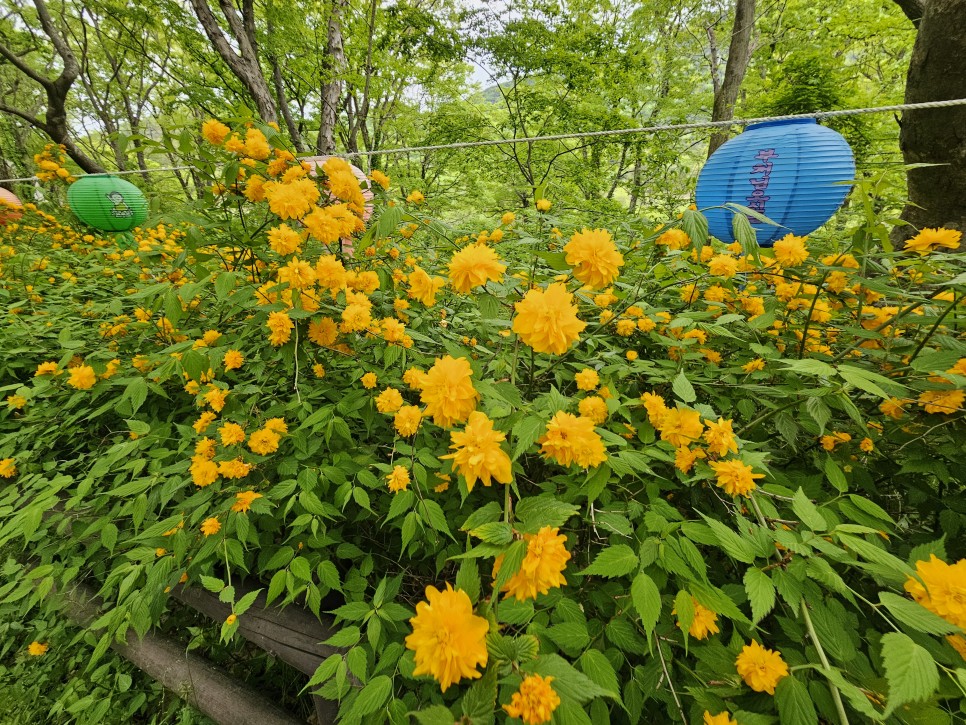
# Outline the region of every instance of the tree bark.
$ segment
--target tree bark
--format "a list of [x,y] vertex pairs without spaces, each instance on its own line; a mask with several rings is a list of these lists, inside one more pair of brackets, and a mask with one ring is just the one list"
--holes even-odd
[[[909,224],[896,227],[892,233],[892,240],[898,247],[923,228],[945,227],[966,232],[966,106],[908,111],[903,114],[900,133],[900,146],[906,164],[938,164],[930,167],[911,169],[907,172],[909,202],[900,217]],[[925,6],[911,58],[906,87],[905,102],[910,103],[966,98],[966,74],[961,66],[966,47],[966,2],[962,0],[930,0]]]
[[335,151],[335,128],[338,117],[339,100],[342,88],[341,76],[344,71],[346,61],[344,51],[341,25],[343,16],[348,0],[333,0],[328,24],[327,55],[324,66],[327,72],[327,77],[323,79],[321,123],[317,141],[317,151],[321,154],[329,154]]
[[[755,0],[735,0],[735,14],[724,77],[715,94],[711,121],[720,121],[731,120],[734,116],[734,106],[752,55],[751,41],[755,14]],[[710,137],[708,157],[729,138],[730,133],[727,128],[721,128]]]
[[38,73],[18,55],[0,42],[0,54],[23,74],[44,88],[47,100],[45,118],[41,119],[27,112],[0,104],[0,111],[16,116],[42,131],[55,143],[63,145],[67,154],[87,173],[101,173],[105,170],[77,146],[71,137],[67,120],[66,102],[71,87],[80,74],[80,66],[73,52],[55,25],[44,0],[33,0],[43,31],[48,36],[63,64],[63,69],[59,76],[52,79]]
[[236,53],[222,31],[217,19],[208,4],[207,0],[190,0],[192,8],[214,48],[233,74],[243,85],[250,95],[262,120],[278,123],[278,111],[269,85],[262,71],[258,58],[254,30],[254,8],[250,0],[246,0],[242,10],[243,14],[240,18],[237,10],[230,0],[219,0],[219,5],[230,29],[232,39],[240,52]]

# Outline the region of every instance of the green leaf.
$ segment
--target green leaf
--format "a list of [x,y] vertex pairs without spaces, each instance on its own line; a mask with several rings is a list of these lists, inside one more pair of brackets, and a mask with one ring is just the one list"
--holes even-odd
[[889,696],[886,716],[902,704],[921,701],[930,697],[939,685],[939,675],[934,660],[928,652],[903,633],[890,632],[882,636],[882,659],[889,688]]
[[827,479],[838,491],[843,492],[847,490],[848,486],[846,476],[835,460],[829,457],[825,461],[823,468]]
[[634,579],[631,586],[631,595],[634,606],[641,618],[641,624],[649,638],[660,617],[662,606],[660,591],[652,579],[646,574],[641,572]]
[[577,662],[579,669],[598,685],[609,692],[613,693],[613,697],[616,699],[620,690],[617,674],[607,657],[598,649],[589,649],[582,654]]
[[689,403],[694,402],[697,397],[695,390],[683,371],[677,374],[672,383],[672,388],[674,393],[682,402]]
[[209,591],[215,593],[219,593],[225,586],[224,582],[220,579],[204,575],[201,575],[200,579],[203,586]]
[[481,679],[468,688],[463,697],[461,705],[463,714],[469,721],[468,725],[490,725],[494,720],[494,712],[496,708],[497,688],[497,668],[489,667]]
[[470,535],[480,539],[487,543],[504,546],[509,544],[513,539],[513,533],[510,524],[503,522],[491,522],[482,525],[470,531]]
[[807,526],[814,531],[825,531],[828,527],[825,518],[811,500],[807,497],[802,488],[798,488],[793,498],[792,505],[793,510],[800,520]]
[[350,716],[363,716],[376,712],[387,702],[392,692],[392,680],[387,676],[381,675],[374,678],[362,689],[349,712]]
[[443,533],[452,539],[453,538],[449,528],[445,514],[439,504],[435,501],[428,499],[424,499],[418,505],[418,509],[421,513],[423,520],[427,523],[434,529]]
[[142,378],[136,378],[129,383],[122,396],[122,399],[130,400],[131,404],[131,414],[136,413],[143,404],[147,398],[148,388],[146,380]]
[[509,580],[520,568],[526,553],[526,542],[522,540],[516,540],[506,550],[500,569],[493,586],[494,592],[499,592]]
[[812,396],[808,398],[805,403],[806,410],[819,427],[819,435],[824,434],[826,425],[830,420],[832,416],[830,409],[827,405],[821,398]]
[[859,389],[885,399],[894,396],[902,396],[906,391],[905,387],[881,375],[856,367],[842,364],[838,369],[839,375],[848,383]]
[[545,527],[559,528],[580,511],[576,505],[562,502],[552,495],[528,496],[520,501],[515,511],[516,516],[520,523],[518,528],[525,533],[534,533]]
[[441,705],[435,705],[419,711],[413,711],[408,713],[409,716],[414,718],[420,725],[453,725],[457,720],[447,708]]
[[535,660],[523,666],[524,671],[554,678],[553,688],[562,699],[573,701],[582,704],[596,697],[610,697],[616,699],[617,695],[600,686],[588,677],[571,666],[566,660],[555,654],[544,654]]
[[753,622],[758,623],[771,611],[775,604],[776,598],[775,586],[768,575],[756,568],[750,568],[744,576],[744,585],[751,605]]
[[547,423],[539,417],[529,416],[520,420],[512,429],[512,436],[516,441],[512,456],[512,460],[519,458],[540,436],[544,431]]
[[788,675],[780,680],[775,690],[775,701],[782,725],[818,725],[818,717],[807,687],[793,675]]
[[621,544],[604,549],[596,556],[594,562],[587,568],[576,574],[582,576],[596,575],[611,578],[627,575],[640,565],[638,556],[629,546]]
[[353,646],[358,643],[361,637],[361,632],[359,627],[351,626],[343,629],[328,639],[322,644],[341,648]]
[[581,622],[562,622],[548,627],[543,634],[570,656],[577,656],[590,642],[590,636],[585,623]]
[[720,521],[701,514],[714,533],[722,549],[730,556],[738,561],[749,564],[753,563],[756,557],[756,548],[753,543],[744,538]]
[[478,566],[475,559],[463,559],[460,564],[455,583],[456,589],[464,591],[469,597],[474,604],[479,598],[481,590],[481,581]]
[[960,632],[959,628],[917,603],[890,592],[882,591],[879,595],[880,601],[899,622],[921,632],[934,635],[945,635]]

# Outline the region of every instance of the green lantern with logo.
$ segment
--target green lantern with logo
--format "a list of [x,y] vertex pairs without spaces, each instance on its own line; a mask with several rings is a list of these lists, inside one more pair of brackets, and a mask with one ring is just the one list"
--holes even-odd
[[[143,223],[147,217],[148,203],[142,191],[129,182],[115,176],[105,175],[87,175],[81,177],[71,185],[68,191],[68,202],[72,210],[79,219],[90,226],[102,231],[111,232],[126,232]],[[121,234],[122,246],[133,245],[133,238],[128,234]]]

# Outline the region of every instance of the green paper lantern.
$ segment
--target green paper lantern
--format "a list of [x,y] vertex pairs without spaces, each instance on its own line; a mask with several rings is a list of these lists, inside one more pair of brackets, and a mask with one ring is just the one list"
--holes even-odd
[[68,191],[68,202],[72,210],[79,219],[94,228],[109,232],[122,232],[127,231],[144,222],[147,216],[148,203],[143,193],[134,185],[122,179],[107,175],[87,175],[80,178],[71,185]]

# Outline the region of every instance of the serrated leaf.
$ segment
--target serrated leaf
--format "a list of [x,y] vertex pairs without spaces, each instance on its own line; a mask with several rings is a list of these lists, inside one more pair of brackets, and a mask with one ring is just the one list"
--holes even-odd
[[632,601],[640,617],[642,626],[649,637],[653,631],[660,617],[662,606],[660,592],[652,579],[646,574],[641,572],[634,579],[631,586]]
[[672,383],[672,388],[674,393],[682,402],[689,403],[694,402],[697,396],[693,386],[682,370],[675,377]]
[[945,635],[960,632],[959,628],[917,603],[890,592],[880,592],[879,597],[880,601],[899,622],[924,633],[936,635]]
[[358,643],[361,637],[361,633],[359,628],[355,626],[351,626],[343,629],[338,632],[323,643],[330,646],[343,648],[353,646]]
[[930,697],[939,685],[939,675],[934,660],[927,650],[918,645],[910,638],[902,633],[890,632],[881,637],[882,650],[881,654],[889,689],[887,715],[903,704],[925,700]]
[[824,517],[812,501],[807,497],[802,488],[799,488],[794,495],[792,502],[792,507],[795,514],[799,517],[800,521],[814,531],[825,531],[828,527],[827,523]]
[[751,568],[746,573],[743,580],[752,610],[752,621],[757,624],[771,611],[775,604],[776,596],[775,586],[768,575],[756,568]]
[[578,671],[565,660],[556,654],[544,654],[535,660],[524,665],[523,670],[547,677],[554,677],[553,688],[562,699],[582,704],[596,697],[610,697],[616,699],[616,693],[612,693],[599,685],[582,673]]
[[775,690],[775,701],[782,725],[818,725],[818,717],[807,687],[791,674],[779,680]]
[[560,528],[573,516],[579,512],[579,508],[575,505],[563,502],[551,495],[530,496],[521,500],[514,511],[520,523],[518,527],[523,533],[534,533],[544,527]]
[[481,589],[481,581],[478,566],[475,559],[466,559],[462,560],[456,576],[456,588],[465,592],[474,604],[479,598]]
[[577,575],[582,576],[596,575],[611,578],[626,575],[639,566],[639,560],[637,554],[628,546],[622,544],[604,549],[596,556],[594,562],[581,572],[577,572]]
[[392,681],[388,676],[380,675],[372,679],[361,691],[349,711],[348,716],[364,716],[375,712],[381,708],[389,698],[392,692]]
[[749,564],[753,563],[756,557],[756,549],[753,543],[743,538],[724,523],[710,517],[701,514],[714,533],[722,549],[730,556],[738,561]]
[[540,418],[532,416],[528,416],[519,421],[512,429],[512,435],[516,442],[513,451],[512,460],[519,458],[540,436],[544,431],[546,427],[546,422]]
[[408,713],[409,716],[414,718],[420,725],[453,725],[456,719],[450,711],[445,707],[441,705],[435,705],[419,711],[413,711]]
[[510,524],[503,522],[489,522],[473,529],[469,532],[471,536],[478,538],[487,543],[504,546],[509,544],[513,538],[513,533]]
[[501,591],[503,587],[509,580],[520,568],[526,553],[526,542],[522,540],[516,540],[506,549],[500,569],[495,579],[493,587],[495,592]]
[[573,657],[578,655],[590,642],[590,636],[585,623],[579,622],[562,622],[549,627],[542,633],[567,654]]
[[599,649],[587,649],[580,657],[577,663],[581,671],[602,688],[612,693],[616,700],[620,691],[617,674],[607,658]]

